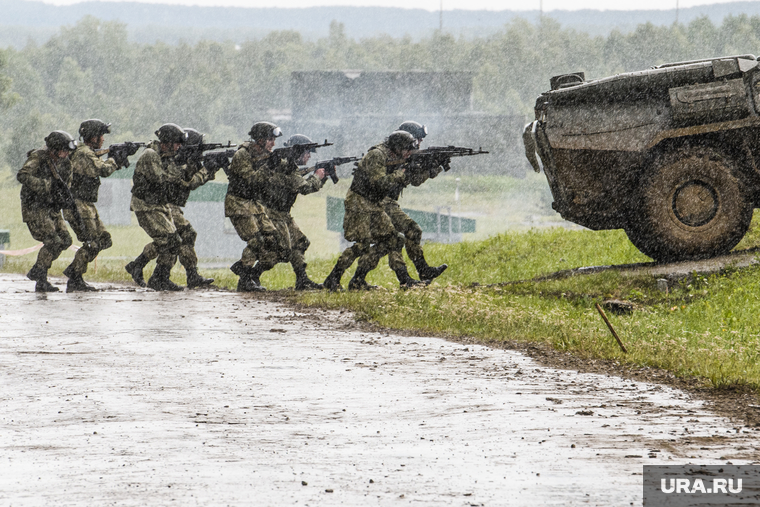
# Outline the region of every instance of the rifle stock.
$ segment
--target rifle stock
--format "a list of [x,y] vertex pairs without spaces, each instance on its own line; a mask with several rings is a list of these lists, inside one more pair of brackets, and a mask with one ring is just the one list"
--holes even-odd
[[226,144],[218,143],[206,143],[186,145],[181,146],[175,158],[178,164],[182,165],[192,160],[196,160],[200,161],[203,156],[204,152],[224,148],[233,148],[237,146],[230,141]]
[[337,157],[330,160],[317,162],[314,167],[303,168],[298,170],[297,174],[304,176],[319,169],[325,169],[325,175],[330,177],[334,184],[336,184],[340,181],[335,169],[338,166],[351,162],[355,162],[361,159],[361,157]]
[[269,158],[269,165],[271,169],[276,169],[280,164],[283,159],[287,159],[288,164],[295,164],[298,159],[307,151],[318,148],[330,146],[334,143],[330,143],[325,139],[324,143],[309,143],[274,149]]

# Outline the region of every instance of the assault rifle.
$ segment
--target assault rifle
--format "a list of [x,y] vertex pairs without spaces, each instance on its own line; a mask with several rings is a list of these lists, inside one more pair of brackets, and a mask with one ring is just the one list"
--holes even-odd
[[129,142],[113,144],[108,147],[108,148],[100,150],[96,150],[95,155],[100,156],[107,154],[114,159],[119,167],[127,168],[130,164],[128,157],[134,155],[141,147],[145,147],[147,143],[137,142]]
[[442,165],[444,171],[449,171],[451,158],[486,154],[490,153],[479,148],[478,149],[463,147],[449,146],[441,147],[435,146],[420,150],[413,151],[407,159],[390,161],[387,165],[392,166],[407,163],[409,167],[421,170],[428,169],[434,169]]
[[224,148],[232,148],[238,146],[228,141],[227,145],[220,143],[209,143],[182,145],[176,155],[175,160],[177,164],[182,165],[191,161],[202,162],[203,152]]
[[281,161],[286,158],[288,167],[297,164],[298,159],[306,152],[314,149],[333,145],[333,143],[328,143],[326,138],[324,144],[312,143],[300,144],[276,149],[272,151],[268,160],[270,169],[274,170],[281,166]]
[[347,163],[359,161],[362,157],[337,157],[330,160],[322,161],[318,162],[314,167],[310,167],[298,170],[298,174],[304,176],[311,172],[321,169],[325,169],[325,175],[330,177],[334,184],[338,183],[339,179],[336,172],[336,167]]
[[236,149],[226,149],[228,150],[206,153],[203,156],[202,163],[209,173],[215,175],[218,170],[222,169],[226,174],[231,162],[231,159],[237,151]]

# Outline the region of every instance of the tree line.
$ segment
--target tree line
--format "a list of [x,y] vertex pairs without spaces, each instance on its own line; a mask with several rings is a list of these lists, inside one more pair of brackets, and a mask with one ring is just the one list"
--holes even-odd
[[148,139],[159,125],[168,121],[195,128],[217,139],[242,140],[253,121],[272,118],[272,112],[290,108],[290,73],[297,70],[381,70],[469,71],[474,73],[473,109],[495,114],[519,114],[529,118],[537,95],[548,89],[550,76],[583,70],[590,79],[641,69],[662,63],[736,54],[757,53],[760,46],[760,16],[727,16],[718,27],[704,16],[689,23],[661,27],[645,23],[629,33],[613,32],[604,38],[566,29],[547,16],[535,25],[517,18],[496,33],[478,38],[458,38],[441,31],[418,41],[386,36],[358,39],[347,38],[343,24],[332,22],[327,37],[308,42],[296,31],[274,31],[261,38],[239,43],[199,42],[195,44],[141,44],[128,41],[126,25],[87,17],[61,30],[41,46],[31,42],[22,49],[0,49],[0,167],[20,168],[28,150],[42,145],[42,138],[52,129],[62,129],[74,134],[81,120],[94,117],[114,123],[111,141]]

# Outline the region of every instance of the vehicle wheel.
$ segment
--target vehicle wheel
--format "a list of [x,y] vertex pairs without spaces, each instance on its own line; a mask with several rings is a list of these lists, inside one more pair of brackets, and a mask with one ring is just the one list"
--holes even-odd
[[753,210],[747,198],[733,162],[717,150],[710,148],[689,148],[656,158],[652,172],[643,179],[630,214],[630,222],[626,230],[629,238],[640,251],[658,261],[672,261],[705,258],[727,253],[740,241],[749,228]]

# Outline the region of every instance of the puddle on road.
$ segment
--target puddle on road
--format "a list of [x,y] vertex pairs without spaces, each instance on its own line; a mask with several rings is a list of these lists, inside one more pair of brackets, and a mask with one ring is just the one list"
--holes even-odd
[[339,330],[351,317],[327,312],[323,321],[295,318],[293,309],[233,293],[214,292],[156,293],[149,291],[116,290],[94,294],[50,294],[44,300],[22,290],[31,284],[18,275],[0,274],[0,352],[2,427],[0,434],[0,491],[15,503],[84,505],[105,504],[145,505],[170,503],[212,505],[249,503],[253,497],[259,505],[307,504],[538,505],[640,505],[642,464],[745,464],[757,459],[756,436],[707,411],[701,402],[668,387],[600,375],[545,368],[519,353],[425,338]]

